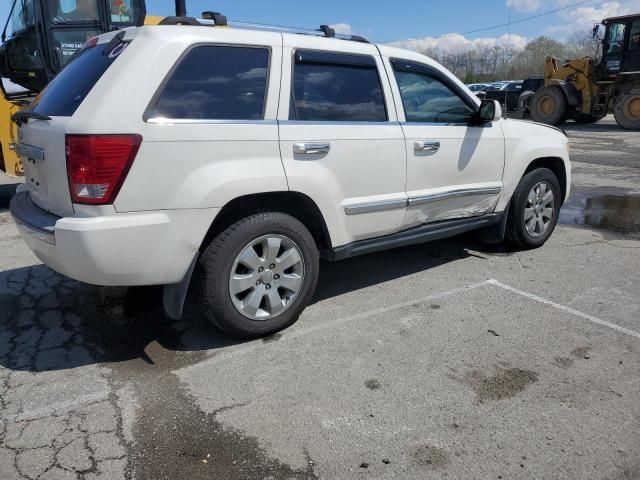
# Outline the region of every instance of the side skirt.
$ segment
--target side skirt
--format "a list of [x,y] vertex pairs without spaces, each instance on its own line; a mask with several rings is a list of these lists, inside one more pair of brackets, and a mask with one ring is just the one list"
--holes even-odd
[[335,261],[388,249],[419,244],[455,236],[469,231],[500,224],[507,212],[500,212],[473,218],[444,221],[421,226],[389,235],[360,241],[334,248],[325,252],[323,257],[331,261]]

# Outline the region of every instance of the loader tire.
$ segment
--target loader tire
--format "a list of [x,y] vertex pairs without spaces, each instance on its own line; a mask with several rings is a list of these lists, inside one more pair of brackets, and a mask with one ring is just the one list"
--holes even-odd
[[630,130],[640,130],[640,86],[636,86],[620,94],[616,99],[614,106],[614,115],[617,123],[623,128]]
[[533,97],[530,103],[530,107],[531,117],[534,121],[551,125],[559,125],[565,122],[569,115],[569,107],[567,99],[560,87],[556,86],[548,86],[538,90]]

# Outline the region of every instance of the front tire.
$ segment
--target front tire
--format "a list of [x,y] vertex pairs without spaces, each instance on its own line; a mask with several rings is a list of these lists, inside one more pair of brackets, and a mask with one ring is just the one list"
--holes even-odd
[[640,130],[640,87],[635,87],[619,95],[616,100],[614,106],[614,115],[617,123],[623,128],[631,130]]
[[562,191],[556,175],[550,170],[546,168],[538,168],[526,174],[521,180],[512,197],[507,225],[507,237],[521,247],[528,249],[537,248],[545,244],[553,232],[557,223],[562,202]]
[[195,279],[197,295],[205,317],[223,332],[235,338],[252,338],[270,335],[293,324],[312,299],[317,283],[319,267],[319,255],[314,239],[306,227],[295,218],[280,212],[267,212],[252,215],[235,223],[216,236],[204,250],[199,260]]
[[543,87],[537,91],[531,100],[530,105],[531,118],[537,122],[552,125],[559,125],[565,122],[569,114],[569,107],[567,99],[564,93],[560,87],[551,85],[553,86]]

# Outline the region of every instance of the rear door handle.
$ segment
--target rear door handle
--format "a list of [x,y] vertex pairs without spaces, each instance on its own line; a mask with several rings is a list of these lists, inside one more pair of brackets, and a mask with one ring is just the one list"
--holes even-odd
[[330,143],[294,143],[293,148],[294,154],[304,154],[308,155],[319,154],[326,154],[330,152]]
[[438,141],[425,140],[421,140],[414,143],[414,150],[417,152],[437,152],[440,148],[440,142]]

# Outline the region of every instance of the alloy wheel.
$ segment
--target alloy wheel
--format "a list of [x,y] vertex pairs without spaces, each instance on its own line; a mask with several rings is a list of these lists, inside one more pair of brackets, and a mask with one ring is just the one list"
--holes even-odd
[[301,289],[304,281],[304,262],[300,248],[290,239],[281,235],[265,235],[252,241],[242,249],[235,259],[229,278],[229,289],[232,302],[238,312],[249,319],[258,320],[267,320],[279,315],[291,306]]
[[536,238],[545,235],[551,226],[555,212],[555,200],[552,186],[547,181],[543,181],[536,184],[532,189],[528,195],[524,211],[524,222],[525,228],[530,236]]

